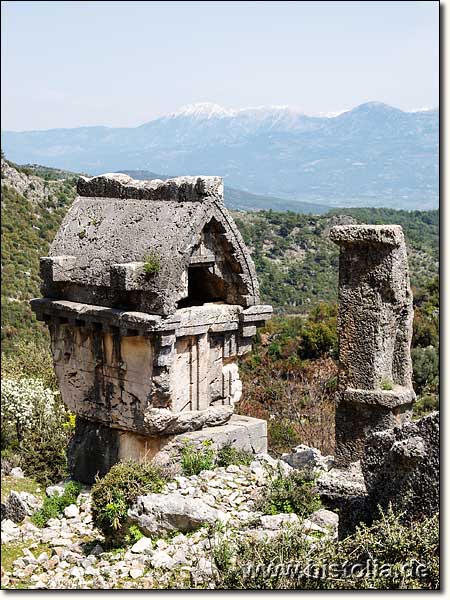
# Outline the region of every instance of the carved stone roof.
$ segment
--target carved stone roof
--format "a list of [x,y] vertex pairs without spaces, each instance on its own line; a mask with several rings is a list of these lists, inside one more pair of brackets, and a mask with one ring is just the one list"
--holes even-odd
[[188,295],[188,270],[191,265],[210,270],[209,278],[223,281],[222,291],[225,302],[246,307],[259,303],[258,285],[252,259],[232,218],[223,203],[223,183],[220,177],[182,177],[168,180],[136,181],[124,174],[109,174],[91,178],[80,177],[77,186],[78,195],[62,224],[50,249],[49,257],[42,258],[43,295],[50,297],[105,306],[122,307],[163,315],[172,314],[177,308],[177,303]]

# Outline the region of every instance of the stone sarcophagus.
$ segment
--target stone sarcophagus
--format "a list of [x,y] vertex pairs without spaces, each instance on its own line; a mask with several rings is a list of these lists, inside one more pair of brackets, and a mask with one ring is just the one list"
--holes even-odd
[[412,385],[412,368],[410,352],[413,317],[413,302],[409,281],[406,248],[402,228],[397,225],[342,225],[333,227],[330,232],[330,239],[340,246],[339,273],[339,308],[338,321],[339,343],[339,374],[338,397],[336,412],[336,462],[345,465],[358,460],[362,453],[366,434],[398,425],[410,418],[412,406],[415,396]]
[[136,181],[123,174],[109,174],[99,177],[78,179],[78,194],[51,247],[49,256],[41,259],[42,298],[33,300],[32,306],[37,316],[48,324],[56,373],[64,402],[77,416],[77,427],[69,458],[74,476],[85,481],[105,472],[116,461],[127,457],[152,458],[174,435],[223,425],[231,420],[234,405],[242,394],[236,359],[250,350],[255,328],[271,316],[272,307],[259,304],[258,284],[253,263],[240,234],[224,205],[222,179],[215,177],[185,177],[168,180]]

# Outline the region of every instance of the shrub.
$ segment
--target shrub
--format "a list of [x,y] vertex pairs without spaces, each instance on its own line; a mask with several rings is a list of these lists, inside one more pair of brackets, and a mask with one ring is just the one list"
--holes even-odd
[[131,525],[128,529],[127,533],[125,536],[125,541],[127,545],[132,545],[144,537],[142,533],[136,525]]
[[204,440],[199,447],[191,443],[188,443],[183,446],[181,450],[181,463],[183,474],[186,476],[197,475],[202,471],[214,468],[215,462],[215,452],[212,446],[212,440]]
[[45,527],[51,518],[57,518],[62,515],[64,508],[72,504],[75,504],[81,489],[81,486],[78,482],[70,481],[65,486],[63,495],[60,496],[56,495],[50,497],[46,497],[42,507],[32,515],[31,519],[34,524],[39,527]]
[[309,359],[314,359],[326,355],[336,356],[338,347],[337,328],[337,305],[332,304],[321,303],[311,311],[305,324],[301,331],[301,341],[299,349],[299,353],[302,358]]
[[439,352],[437,348],[433,346],[429,346],[425,348],[417,347],[412,349],[411,354],[413,366],[413,372],[415,388],[417,393],[421,393],[427,385],[437,385],[439,377]]
[[56,402],[55,397],[56,393],[49,389],[44,387],[43,383],[38,379],[11,379],[7,378],[2,380],[1,391],[1,406],[2,428],[11,429],[15,434],[19,442],[23,440],[26,431],[47,428],[53,422]]
[[74,428],[74,422],[73,417],[65,408],[60,397],[59,393],[45,387],[42,381],[38,379],[15,379],[7,378],[2,380],[2,423],[1,432],[2,450],[7,449],[17,454],[20,459],[20,463],[27,475],[46,485],[59,481],[67,476],[67,470],[66,447]]
[[46,486],[58,482],[67,477],[68,474],[66,448],[72,431],[64,428],[64,424],[45,435],[40,435],[36,432],[31,432],[17,450],[20,456],[20,463],[27,476],[31,477],[40,483]]
[[225,446],[218,451],[217,455],[216,466],[221,467],[226,467],[233,464],[236,465],[249,465],[254,460],[254,456],[252,453],[234,448],[231,446]]
[[126,461],[113,466],[107,474],[96,482],[92,488],[92,512],[94,523],[104,533],[107,543],[113,546],[123,543],[128,533],[128,528],[126,524],[128,510],[135,501],[139,495],[159,492],[163,489],[165,481],[162,471],[149,463],[138,463],[131,461]]
[[434,411],[439,410],[439,396],[435,394],[424,394],[414,403],[413,408],[413,413],[415,417],[421,417],[426,415]]
[[280,474],[270,481],[269,485],[262,493],[255,503],[256,510],[261,510],[264,514],[295,513],[305,517],[321,507],[320,499],[314,489],[314,479],[307,471],[294,471],[288,475]]
[[39,379],[45,387],[57,392],[58,387],[53,365],[52,356],[49,347],[48,340],[42,341],[25,341],[22,339],[15,343],[10,352],[2,354],[2,378],[6,378],[18,380],[23,378],[25,373],[27,378]]
[[[225,538],[219,538],[212,546],[215,565],[215,587],[222,589],[384,589],[439,589],[439,515],[434,516],[408,526],[401,523],[400,516],[389,510],[370,526],[362,525],[355,534],[337,543],[331,540],[321,540],[313,545],[304,539],[299,528],[286,528],[274,539],[264,542]],[[424,569],[418,569],[416,565],[424,565]],[[370,566],[364,574],[363,569]]]
[[427,314],[426,309],[421,309],[420,307],[415,309],[414,314],[413,331],[412,346],[414,347],[421,346],[419,347],[437,346],[439,343],[439,320],[437,314]]
[[145,258],[144,265],[144,272],[148,275],[152,275],[158,273],[160,269],[160,261],[159,256],[153,252],[148,254]]
[[284,451],[288,451],[293,447],[300,443],[300,437],[298,432],[292,423],[285,419],[286,420],[270,420],[268,423],[268,427],[269,447],[277,453],[281,455]]

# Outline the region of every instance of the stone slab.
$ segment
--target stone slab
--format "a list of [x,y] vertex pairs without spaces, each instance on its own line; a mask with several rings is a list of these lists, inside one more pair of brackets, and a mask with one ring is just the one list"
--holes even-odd
[[361,243],[366,244],[382,244],[398,246],[405,242],[401,226],[397,225],[352,225],[337,225],[331,228],[330,233],[330,239],[337,244]]
[[207,427],[200,431],[190,432],[181,434],[150,437],[110,428],[95,422],[77,418],[77,427],[68,450],[69,468],[72,474],[77,480],[87,484],[93,484],[97,475],[104,476],[115,463],[129,459],[140,461],[152,461],[163,467],[179,465],[181,450],[186,444],[200,445],[207,440],[211,440],[216,450],[228,446],[256,454],[267,453],[267,421],[234,414],[226,425]]
[[382,406],[388,408],[393,408],[399,406],[410,404],[415,400],[415,394],[413,390],[399,386],[395,386],[394,390],[370,390],[347,388],[344,393],[344,401],[350,403],[356,403]]

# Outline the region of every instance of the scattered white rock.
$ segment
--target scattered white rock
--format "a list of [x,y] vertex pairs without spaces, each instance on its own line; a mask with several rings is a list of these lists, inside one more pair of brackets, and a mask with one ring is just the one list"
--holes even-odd
[[1,523],[1,531],[10,535],[15,533],[16,532],[20,531],[17,525],[10,519],[4,519]]
[[173,560],[171,556],[162,550],[158,550],[151,557],[150,561],[153,567],[158,568],[164,567],[169,569],[173,564]]
[[144,570],[141,568],[131,568],[129,571],[129,575],[132,579],[136,579],[140,577],[144,574]]
[[145,553],[149,553],[152,551],[153,545],[152,540],[147,537],[143,537],[137,541],[131,548],[131,552],[139,554]]
[[[262,515],[254,510],[254,502],[272,478],[282,473],[292,473],[292,466],[264,454],[256,456],[250,466],[235,465],[201,472],[198,476],[180,476],[164,488],[162,493],[139,497],[142,507],[134,506],[136,523],[149,537],[142,537],[124,553],[106,552],[101,544],[102,536],[94,527],[91,512],[91,498],[87,489],[80,494],[76,503],[65,508],[63,517],[50,519],[45,528],[36,528],[27,517],[18,527],[11,519],[2,521],[2,544],[17,540],[29,542],[22,558],[15,561],[11,572],[2,573],[2,582],[7,581],[10,588],[19,581],[29,580],[32,589],[116,589],[120,587],[146,589],[170,584],[174,572],[189,573],[208,587],[212,572],[210,531],[208,527],[221,521],[229,523],[224,532],[260,540],[269,540],[277,536],[286,528],[301,522],[295,514]],[[317,532],[335,536],[337,515],[322,508],[305,521],[303,538],[317,544]],[[64,485],[47,487],[47,495],[63,494]],[[41,552],[36,558],[33,554],[43,542],[49,544],[53,552]],[[85,555],[86,543],[94,540],[99,542]],[[178,533],[171,538],[165,534],[176,531],[188,534]],[[156,581],[153,573],[158,568]],[[27,500],[20,495],[21,502]],[[165,538],[155,539],[159,535]]]
[[15,467],[11,469],[10,474],[12,477],[19,478],[24,478],[24,474],[23,470],[19,467]]
[[304,531],[311,532],[316,532],[324,534],[325,534],[329,533],[327,529],[318,525],[314,523],[309,519],[305,519],[302,523],[302,528]]
[[73,504],[71,504],[64,509],[64,515],[68,518],[74,518],[79,516],[79,509],[77,505]]
[[47,487],[46,489],[46,493],[48,497],[57,496],[61,496],[64,494],[65,486],[62,484],[55,484],[57,485],[52,485]]
[[297,515],[293,513],[280,513],[275,515],[264,515],[260,517],[260,522],[263,529],[268,530],[281,530],[285,527],[295,525],[299,523],[299,519]]
[[311,522],[324,528],[330,528],[333,532],[337,530],[339,522],[339,518],[338,514],[326,509],[319,509],[310,515],[309,519]]

